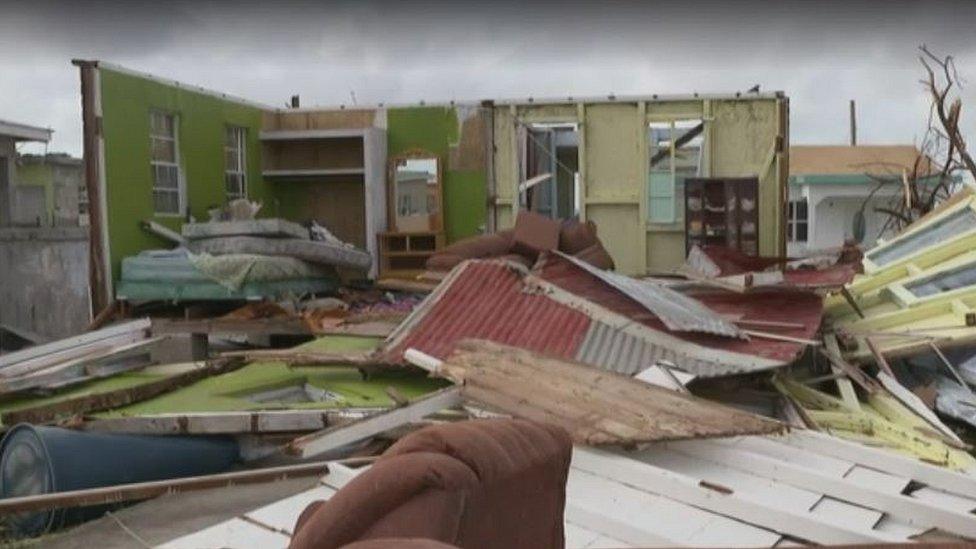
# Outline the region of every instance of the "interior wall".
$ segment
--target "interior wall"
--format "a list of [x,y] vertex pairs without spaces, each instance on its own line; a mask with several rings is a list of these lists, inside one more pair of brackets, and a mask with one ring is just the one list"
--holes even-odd
[[752,97],[738,99],[708,100],[702,99],[620,102],[606,101],[572,105],[496,105],[494,112],[494,160],[496,217],[499,229],[512,227],[517,209],[515,192],[519,176],[520,123],[543,122],[580,122],[582,216],[595,222],[602,240],[614,259],[619,271],[633,275],[671,270],[684,262],[684,225],[679,223],[653,226],[645,221],[647,194],[647,121],[671,118],[705,118],[706,175],[712,177],[758,176],[760,180],[760,254],[780,255],[785,247],[784,223],[788,136],[786,98]]
[[398,155],[412,151],[422,150],[432,153],[440,159],[442,174],[442,198],[445,235],[448,242],[479,234],[484,230],[486,223],[486,208],[487,186],[485,150],[486,119],[487,111],[479,107],[439,106],[392,108],[387,109],[387,133],[388,157],[391,161]]

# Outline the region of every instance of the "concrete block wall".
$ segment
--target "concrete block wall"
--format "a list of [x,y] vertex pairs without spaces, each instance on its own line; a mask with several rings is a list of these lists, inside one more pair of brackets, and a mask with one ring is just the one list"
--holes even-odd
[[91,319],[88,283],[88,229],[77,227],[43,228],[0,228],[0,323],[27,330],[54,339],[77,334],[84,330]]

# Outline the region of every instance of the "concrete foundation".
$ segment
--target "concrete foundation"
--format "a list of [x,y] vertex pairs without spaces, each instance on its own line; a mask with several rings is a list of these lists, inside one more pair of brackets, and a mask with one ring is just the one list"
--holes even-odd
[[88,238],[86,229],[75,227],[54,228],[0,228],[0,323],[54,339],[76,334],[84,330],[91,319],[88,283]]

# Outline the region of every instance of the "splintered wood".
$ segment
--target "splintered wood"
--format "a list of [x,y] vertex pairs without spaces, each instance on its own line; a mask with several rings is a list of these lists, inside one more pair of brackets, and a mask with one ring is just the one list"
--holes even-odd
[[557,424],[568,430],[576,443],[595,445],[633,445],[645,442],[781,432],[786,428],[781,423],[691,396],[651,385],[632,378],[578,363],[549,358],[520,349],[483,341],[468,341],[460,344],[456,352],[436,368],[435,374],[463,385],[462,393],[464,397],[518,417]]

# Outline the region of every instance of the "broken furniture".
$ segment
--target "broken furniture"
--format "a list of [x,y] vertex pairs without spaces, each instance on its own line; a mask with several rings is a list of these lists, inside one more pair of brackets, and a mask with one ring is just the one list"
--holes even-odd
[[375,275],[378,256],[375,235],[387,229],[386,190],[385,186],[387,138],[385,130],[376,127],[356,128],[318,128],[315,120],[309,119],[296,126],[296,120],[272,116],[266,118],[261,134],[263,177],[277,187],[276,191],[284,195],[300,192],[305,198],[296,202],[301,211],[297,212],[297,219],[313,219],[332,230],[338,238],[368,251],[374,262],[369,274]]
[[381,538],[421,538],[432,539],[462,547],[491,548],[560,548],[564,546],[563,519],[567,477],[572,446],[569,436],[561,429],[552,425],[521,420],[498,419],[451,423],[428,427],[411,433],[392,446],[368,469],[327,500],[313,502],[299,515],[290,545],[290,549],[316,549],[337,548],[358,540]]
[[685,180],[685,212],[686,254],[693,246],[720,245],[740,251],[748,255],[755,255],[759,254],[758,178],[749,177],[745,178],[690,178]]
[[443,176],[440,157],[432,153],[418,149],[391,158],[389,163],[387,209],[389,231],[377,233],[377,242],[380,263],[379,270],[381,278],[414,278],[423,272],[426,260],[444,245],[442,196]]
[[496,258],[517,262],[529,268],[542,251],[557,250],[573,256],[601,269],[614,269],[614,262],[598,237],[596,224],[589,222],[581,222],[575,219],[555,220],[529,211],[520,211],[514,229],[462,239],[442,249],[427,261],[426,268],[433,272],[447,272],[467,259],[489,259]]

